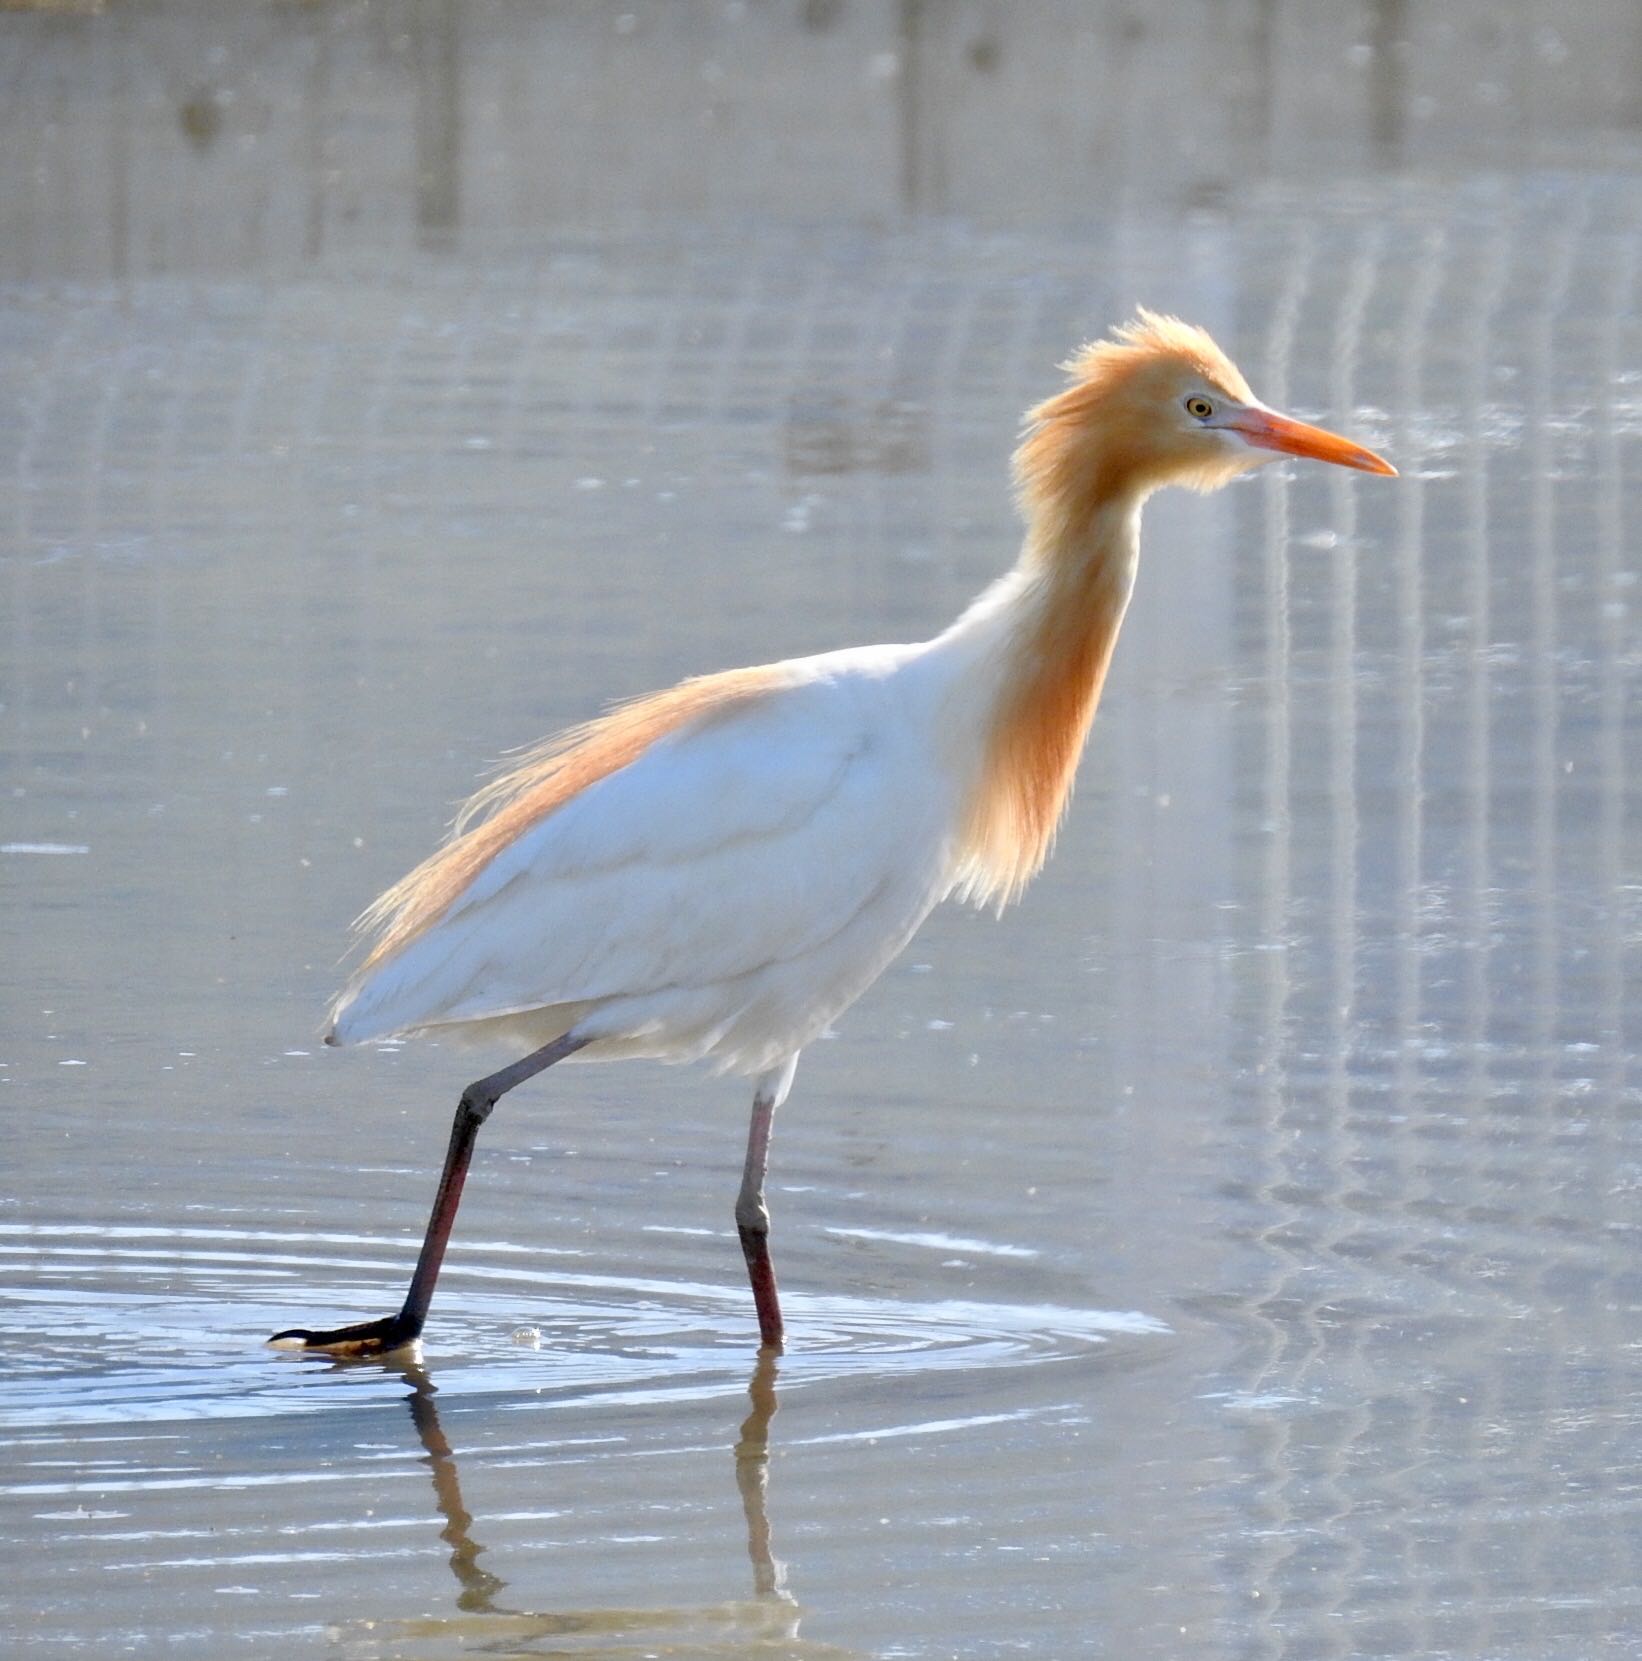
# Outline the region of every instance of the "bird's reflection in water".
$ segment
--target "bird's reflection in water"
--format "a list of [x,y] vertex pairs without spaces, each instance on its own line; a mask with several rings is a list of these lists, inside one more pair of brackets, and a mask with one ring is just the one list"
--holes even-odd
[[412,1391],[407,1399],[412,1419],[426,1453],[432,1476],[436,1503],[444,1524],[440,1536],[451,1549],[449,1564],[461,1587],[456,1606],[464,1612],[495,1613],[494,1600],[507,1583],[477,1565],[484,1548],[475,1542],[471,1533],[472,1516],[463,1503],[456,1459],[442,1427],[434,1400],[438,1390],[423,1367],[418,1364],[405,1366],[403,1371]]
[[[786,1566],[774,1557],[767,1505],[769,1429],[778,1405],[775,1385],[777,1368],[774,1351],[761,1349],[748,1390],[753,1408],[741,1425],[735,1451],[736,1477],[747,1528],[748,1551],[753,1570],[755,1596],[778,1600],[790,1607],[796,1616],[797,1606],[785,1589]],[[792,1635],[796,1636],[796,1618]]]
[[856,1652],[800,1638],[801,1608],[786,1588],[786,1567],[774,1554],[767,1504],[769,1430],[778,1405],[776,1354],[761,1352],[748,1385],[751,1409],[742,1423],[734,1451],[735,1477],[744,1512],[754,1595],[713,1604],[542,1611],[510,1609],[501,1601],[508,1582],[479,1563],[486,1549],[473,1536],[474,1519],[462,1500],[457,1458],[440,1423],[434,1381],[418,1362],[396,1365],[410,1387],[408,1405],[429,1466],[451,1569],[458,1582],[457,1616],[351,1623],[343,1634],[351,1657],[376,1654],[374,1640],[395,1656],[458,1654],[471,1648],[484,1656],[545,1658],[582,1654],[614,1657],[665,1654],[676,1661],[777,1654],[795,1661],[845,1661]]

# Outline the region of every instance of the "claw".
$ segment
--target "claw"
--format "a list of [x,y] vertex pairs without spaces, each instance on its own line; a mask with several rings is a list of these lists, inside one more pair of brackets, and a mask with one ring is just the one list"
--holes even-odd
[[419,1342],[421,1326],[399,1315],[327,1330],[291,1329],[273,1335],[267,1342],[272,1346],[327,1354],[339,1357],[368,1357],[381,1356],[412,1347]]

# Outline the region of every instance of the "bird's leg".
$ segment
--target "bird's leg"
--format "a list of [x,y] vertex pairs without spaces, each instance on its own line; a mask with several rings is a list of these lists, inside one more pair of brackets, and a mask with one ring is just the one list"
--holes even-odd
[[403,1304],[397,1315],[329,1330],[293,1329],[276,1334],[271,1343],[347,1356],[384,1354],[413,1344],[421,1334],[457,1211],[478,1132],[499,1099],[511,1089],[568,1056],[590,1040],[567,1034],[508,1066],[469,1085],[458,1103],[440,1182],[417,1263]]
[[774,1110],[785,1096],[793,1076],[791,1064],[759,1080],[751,1117],[742,1182],[734,1210],[755,1304],[762,1347],[778,1350],[782,1347],[784,1332],[775,1276],[768,1247],[770,1217],[763,1194]]

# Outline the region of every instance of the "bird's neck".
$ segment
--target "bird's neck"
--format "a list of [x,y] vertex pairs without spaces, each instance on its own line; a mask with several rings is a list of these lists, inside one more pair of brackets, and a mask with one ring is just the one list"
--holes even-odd
[[1065,807],[1133,585],[1136,568],[1141,497],[1115,498],[1078,523],[1034,517],[1017,567],[979,598],[944,638],[974,649],[973,699],[964,722],[966,791],[958,831],[959,886],[974,900],[1002,905],[1017,894],[1045,862]]

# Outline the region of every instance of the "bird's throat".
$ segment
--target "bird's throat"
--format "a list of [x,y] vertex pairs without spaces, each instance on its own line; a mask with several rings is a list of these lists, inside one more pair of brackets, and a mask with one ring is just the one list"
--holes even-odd
[[963,885],[970,898],[1001,905],[1014,898],[1045,862],[1071,792],[1078,762],[1096,708],[1134,581],[1138,543],[1139,503],[1125,502],[1103,510],[1075,532],[1064,529],[1051,539],[1029,533],[1018,574],[1018,587],[1002,615],[995,687],[984,722],[981,752],[969,794],[962,833]]

